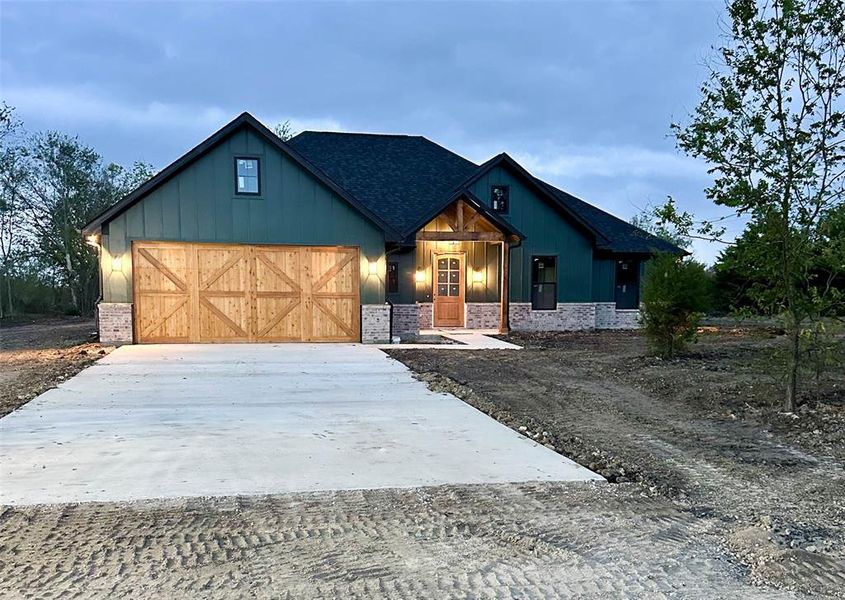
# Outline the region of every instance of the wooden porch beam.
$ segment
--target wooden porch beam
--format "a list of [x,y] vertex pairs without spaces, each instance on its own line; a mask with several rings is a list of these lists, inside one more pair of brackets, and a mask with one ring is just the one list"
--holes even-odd
[[509,330],[508,316],[509,310],[509,245],[507,241],[502,241],[502,276],[500,321],[499,334],[507,334]]
[[416,240],[421,241],[504,241],[504,235],[499,232],[443,232],[421,231],[416,234]]

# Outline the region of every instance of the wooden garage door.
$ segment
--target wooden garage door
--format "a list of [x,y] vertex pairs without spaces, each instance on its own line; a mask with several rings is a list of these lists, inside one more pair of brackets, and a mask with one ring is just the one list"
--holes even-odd
[[135,340],[142,343],[331,341],[358,341],[360,337],[359,257],[357,248],[168,243],[164,242],[133,242],[133,263]]

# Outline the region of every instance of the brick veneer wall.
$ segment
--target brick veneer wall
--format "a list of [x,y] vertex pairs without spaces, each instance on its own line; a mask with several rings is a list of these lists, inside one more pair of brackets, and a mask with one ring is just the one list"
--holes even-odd
[[640,327],[639,319],[640,311],[637,309],[617,309],[615,303],[596,303],[596,329],[636,329]]
[[500,324],[500,316],[501,312],[500,303],[465,303],[465,327],[469,329],[498,329]]
[[361,341],[364,343],[388,343],[390,339],[390,305],[386,304],[368,305],[366,304],[361,306]]
[[510,325],[512,330],[546,331],[588,330],[596,328],[596,303],[558,303],[556,310],[531,310],[531,303],[519,303],[511,302],[509,311]]
[[393,304],[393,336],[405,337],[414,336],[419,334],[420,307],[416,304]]
[[100,302],[98,306],[99,338],[101,343],[118,344],[133,342],[133,328],[132,303],[110,303]]
[[421,302],[417,303],[419,308],[419,329],[429,329],[433,328],[433,303],[427,303]]

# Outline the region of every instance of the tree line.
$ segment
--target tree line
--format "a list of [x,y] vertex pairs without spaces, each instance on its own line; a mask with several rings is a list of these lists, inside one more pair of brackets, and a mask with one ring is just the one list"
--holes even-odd
[[91,315],[99,295],[97,249],[85,243],[81,233],[81,227],[97,214],[120,199],[153,174],[152,166],[138,161],[128,168],[104,160],[102,156],[77,138],[57,131],[27,132],[15,115],[14,109],[4,102],[0,108],[0,317],[24,313],[59,313]]

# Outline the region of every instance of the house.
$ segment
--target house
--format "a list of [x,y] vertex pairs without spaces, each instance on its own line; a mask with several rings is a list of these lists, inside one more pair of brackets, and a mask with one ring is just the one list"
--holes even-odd
[[245,112],[86,225],[82,232],[99,248],[102,294],[98,309],[102,342],[183,342],[384,341],[432,327],[538,330],[627,328],[636,326],[642,265],[656,251],[678,252],[677,248],[531,175],[506,153],[479,165],[419,136],[304,132],[285,143],[249,114]]

